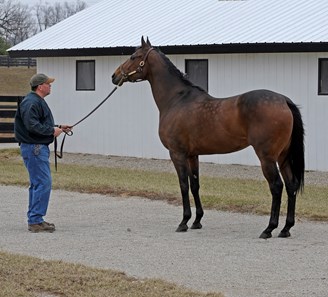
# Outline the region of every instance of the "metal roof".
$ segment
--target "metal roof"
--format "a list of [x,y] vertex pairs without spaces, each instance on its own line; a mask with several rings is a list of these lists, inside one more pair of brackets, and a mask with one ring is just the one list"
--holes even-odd
[[243,1],[193,0],[166,0],[162,1],[146,0],[137,1],[133,0],[104,0],[74,15],[38,34],[20,43],[9,49],[9,54],[44,51],[100,49],[132,47],[138,46],[142,35],[149,37],[152,44],[163,47],[192,46],[214,46],[237,44],[281,44],[328,43],[328,0],[247,0]]

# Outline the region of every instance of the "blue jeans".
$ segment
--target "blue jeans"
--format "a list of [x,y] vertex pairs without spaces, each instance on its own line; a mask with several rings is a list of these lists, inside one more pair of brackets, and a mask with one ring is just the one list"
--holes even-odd
[[28,144],[22,143],[20,146],[21,154],[24,161],[25,166],[28,170],[30,182],[29,193],[29,203],[27,215],[28,219],[28,224],[38,224],[43,222],[43,216],[45,216],[47,211],[51,192],[52,182],[49,159],[50,155],[50,151],[48,145],[38,144]]

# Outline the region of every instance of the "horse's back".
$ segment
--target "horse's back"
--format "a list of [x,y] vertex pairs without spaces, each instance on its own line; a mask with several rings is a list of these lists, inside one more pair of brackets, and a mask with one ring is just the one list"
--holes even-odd
[[288,106],[287,101],[292,101],[284,95],[272,91],[266,90],[255,90],[240,95],[238,96],[237,103],[238,109],[241,117],[248,119],[252,123],[255,121],[264,121],[266,122],[271,121],[275,122],[284,121],[292,116],[290,109]]
[[239,108],[241,108],[248,112],[253,111],[259,110],[263,111],[266,107],[270,108],[274,107],[279,108],[286,106],[287,97],[281,94],[269,90],[263,89],[255,90],[244,93],[238,96],[238,102]]

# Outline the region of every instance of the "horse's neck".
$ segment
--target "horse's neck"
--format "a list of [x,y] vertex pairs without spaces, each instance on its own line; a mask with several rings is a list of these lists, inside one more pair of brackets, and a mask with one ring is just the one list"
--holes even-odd
[[179,88],[179,86],[175,86],[170,83],[165,83],[165,81],[157,81],[149,84],[151,84],[152,93],[156,104],[160,112],[161,112],[170,108],[178,99],[178,95],[179,91],[183,88]]
[[157,106],[160,112],[167,110],[171,106],[178,100],[178,95],[181,91],[187,87],[181,80],[181,79],[175,76],[174,74],[170,73],[166,67],[161,67],[155,66],[152,68],[152,72],[148,79],[151,86],[153,96]]

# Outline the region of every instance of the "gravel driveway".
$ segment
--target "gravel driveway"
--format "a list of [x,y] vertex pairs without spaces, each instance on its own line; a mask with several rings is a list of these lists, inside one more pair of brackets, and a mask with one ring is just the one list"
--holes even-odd
[[[1,207],[0,212],[0,249],[47,259],[51,259],[82,263],[86,265],[123,271],[128,275],[140,278],[160,278],[204,292],[215,291],[224,293],[226,297],[328,297],[328,224],[303,221],[297,221],[292,231],[292,237],[287,239],[277,238],[278,230],[273,233],[273,238],[266,240],[257,238],[268,223],[268,216],[258,216],[205,210],[202,230],[190,230],[185,233],[176,233],[175,229],[180,220],[182,212],[181,207],[168,204],[162,201],[152,201],[140,198],[124,198],[57,191],[53,191],[47,219],[56,224],[57,230],[52,234],[32,234],[28,232],[25,219],[27,199],[27,189],[10,186],[0,186]],[[170,161],[148,160],[114,157],[68,154],[59,162],[94,164],[98,162],[104,166],[121,167],[174,171]],[[243,176],[263,179],[259,167],[201,164],[201,171],[203,175]],[[328,180],[327,173],[308,172],[305,177],[307,183],[326,184]],[[285,218],[281,217],[281,226]]]

